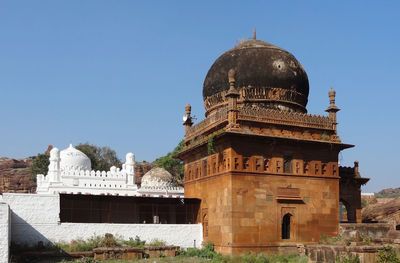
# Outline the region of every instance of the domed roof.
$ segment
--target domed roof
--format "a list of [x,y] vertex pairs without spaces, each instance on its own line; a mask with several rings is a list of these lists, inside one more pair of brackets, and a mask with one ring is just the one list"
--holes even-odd
[[[267,108],[268,104],[280,105],[284,105],[292,110],[306,112],[305,108],[307,103],[309,91],[309,84],[307,74],[301,65],[293,55],[287,51],[271,44],[263,41],[252,39],[242,43],[221,55],[214,63],[209,70],[205,79],[203,86],[203,97],[205,101],[206,109],[211,108],[217,100],[219,104],[223,99],[221,93],[229,90],[228,73],[231,69],[235,70],[235,87],[241,94],[243,101],[253,101],[264,103]],[[244,92],[243,89],[253,89],[253,91]]]
[[144,188],[156,188],[161,189],[166,188],[173,187],[173,177],[169,172],[162,168],[156,167],[154,168],[153,168],[144,175],[141,180],[141,187]]
[[71,143],[70,146],[66,149],[62,150],[60,153],[60,168],[63,170],[91,170],[91,162],[89,158],[82,152],[73,147]]

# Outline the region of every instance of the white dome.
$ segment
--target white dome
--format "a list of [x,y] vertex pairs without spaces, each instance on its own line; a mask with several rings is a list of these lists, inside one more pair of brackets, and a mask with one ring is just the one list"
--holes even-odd
[[141,183],[141,187],[144,188],[151,188],[166,189],[172,187],[173,187],[173,177],[169,172],[162,168],[156,167],[147,172],[142,178]]
[[61,151],[60,154],[60,168],[63,170],[91,170],[91,162],[89,158],[82,152],[73,147],[71,143],[70,146],[66,149]]

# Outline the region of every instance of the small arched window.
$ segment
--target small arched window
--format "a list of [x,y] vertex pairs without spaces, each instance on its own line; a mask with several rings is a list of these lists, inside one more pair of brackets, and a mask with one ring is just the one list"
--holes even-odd
[[282,221],[282,239],[290,239],[290,227],[292,214],[288,213],[284,215]]

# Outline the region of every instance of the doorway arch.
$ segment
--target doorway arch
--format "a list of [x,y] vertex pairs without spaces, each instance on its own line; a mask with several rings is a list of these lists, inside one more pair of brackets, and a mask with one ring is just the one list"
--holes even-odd
[[291,237],[291,222],[292,214],[288,213],[287,213],[283,216],[282,221],[282,239],[290,239]]

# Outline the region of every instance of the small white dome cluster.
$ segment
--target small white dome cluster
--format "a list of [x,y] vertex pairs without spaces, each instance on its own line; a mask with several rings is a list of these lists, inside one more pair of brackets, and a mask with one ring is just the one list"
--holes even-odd
[[162,168],[154,168],[144,175],[142,179],[142,186],[139,190],[135,182],[135,157],[133,153],[126,153],[126,162],[122,164],[122,169],[112,166],[109,171],[97,171],[91,170],[91,162],[87,155],[70,145],[67,149],[61,151],[54,147],[50,152],[48,175],[37,174],[37,187],[36,192],[40,194],[70,193],[75,194],[80,193],[100,195],[107,194],[118,195],[141,196],[155,196],[182,197],[184,194],[184,189],[180,187],[174,187],[173,182],[173,177],[169,172]]

